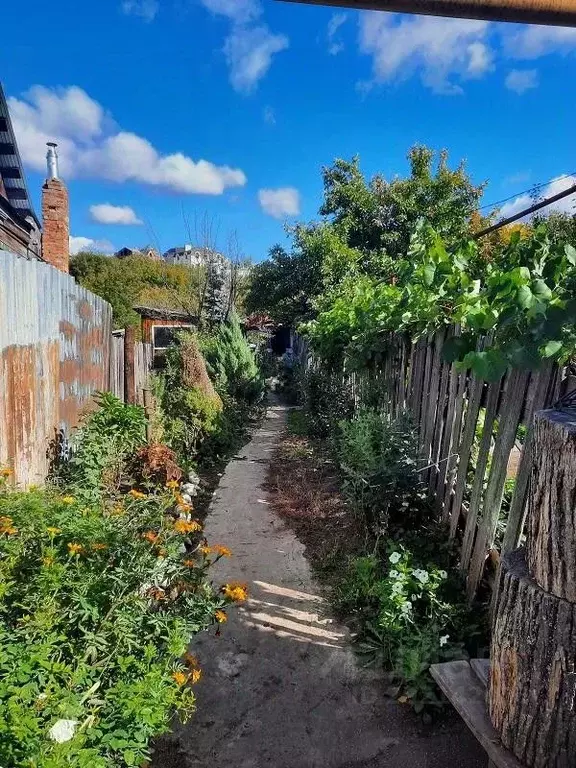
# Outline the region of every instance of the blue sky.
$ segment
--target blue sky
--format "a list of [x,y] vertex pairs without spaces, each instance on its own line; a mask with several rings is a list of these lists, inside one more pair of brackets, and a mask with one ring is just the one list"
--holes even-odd
[[[260,261],[274,242],[285,242],[284,223],[315,218],[321,197],[320,168],[336,158],[359,154],[366,174],[381,172],[388,178],[406,171],[406,151],[416,142],[447,149],[454,164],[464,157],[475,181],[488,180],[485,203],[516,195],[533,184],[576,172],[576,30],[349,11],[264,0],[102,0],[98,3],[79,3],[75,0],[27,0],[25,15],[16,3],[3,8],[0,71],[37,210],[44,171],[45,140],[59,141],[62,175],[70,187],[73,246],[92,240],[106,248],[154,242],[163,250],[194,237],[202,218],[209,218],[218,246],[225,249],[231,232],[236,232],[242,252]],[[570,181],[564,179],[551,183],[552,192]],[[523,203],[512,199],[506,213]]]

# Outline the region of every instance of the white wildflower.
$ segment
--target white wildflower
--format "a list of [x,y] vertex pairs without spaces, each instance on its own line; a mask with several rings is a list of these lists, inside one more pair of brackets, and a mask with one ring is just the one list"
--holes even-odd
[[402,593],[403,591],[403,587],[401,583],[397,582],[395,582],[392,586],[392,587],[391,591],[392,595],[397,595]]
[[449,635],[448,634],[441,637],[439,642],[441,647],[447,644],[447,643],[449,639]]
[[398,579],[400,577],[400,573],[396,570],[391,570],[389,573],[390,578],[394,579]]
[[400,552],[394,552],[389,556],[389,561],[393,564],[395,564],[399,562],[401,558],[401,556]]
[[429,576],[428,572],[422,569],[416,569],[412,571],[413,576],[421,583],[425,584],[429,581]]
[[440,570],[438,573],[439,577],[442,579],[446,579],[448,575],[446,571],[444,570]]
[[53,725],[49,731],[49,737],[54,741],[58,743],[63,743],[69,741],[74,737],[76,725],[78,725],[79,721],[66,719],[60,719]]
[[410,602],[406,602],[402,604],[400,608],[401,612],[404,616],[406,616],[411,613],[412,609],[412,606]]

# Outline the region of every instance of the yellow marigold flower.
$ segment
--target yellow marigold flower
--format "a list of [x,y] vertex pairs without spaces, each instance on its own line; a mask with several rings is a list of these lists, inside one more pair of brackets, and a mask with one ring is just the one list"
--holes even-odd
[[178,509],[180,512],[187,513],[192,511],[193,510],[193,506],[192,505],[185,502],[178,504]]
[[218,556],[225,557],[229,557],[232,555],[232,551],[227,547],[223,545],[213,545],[212,549]]
[[106,550],[108,547],[108,545],[104,543],[96,543],[92,545],[92,549],[97,551]]
[[54,564],[55,561],[53,556],[46,556],[42,558],[42,564],[47,567],[49,567]]
[[129,491],[129,495],[136,499],[142,499],[146,498],[146,494],[134,489],[133,489]]
[[201,669],[197,668],[192,670],[190,677],[192,684],[196,683],[201,679],[202,673]]
[[121,504],[118,504],[113,506],[112,510],[112,514],[117,515],[121,515],[125,513],[125,509],[124,508]]
[[60,502],[64,504],[72,504],[76,502],[75,497],[71,496],[72,495],[68,495],[60,498]]
[[4,469],[0,469],[0,477],[6,478],[11,476],[14,472],[9,468],[2,468]]
[[12,526],[8,527],[7,527],[0,529],[0,533],[3,533],[9,535],[15,535],[18,531],[18,529]]
[[84,550],[84,546],[78,543],[68,543],[67,545],[69,552],[70,555],[77,555],[81,554]]
[[0,528],[6,528],[11,527],[13,523],[13,519],[11,517],[7,516],[0,516]]
[[227,621],[227,615],[224,611],[220,610],[216,610],[214,616],[217,622],[219,623],[223,623]]
[[205,545],[200,547],[200,552],[204,555],[208,555],[212,553],[213,552],[212,547],[208,546],[209,545]]
[[186,683],[188,678],[186,674],[185,673],[180,671],[177,671],[172,674],[172,677],[176,683],[180,686],[182,686]]
[[156,542],[158,538],[158,534],[153,531],[148,531],[141,535],[143,536],[141,537],[152,543]]
[[47,531],[51,536],[55,536],[61,533],[61,529],[56,527],[47,527]]
[[196,521],[192,521],[188,522],[183,520],[177,520],[174,525],[174,530],[179,533],[184,534],[190,533],[196,531],[202,530],[202,525]]
[[179,484],[178,481],[174,480],[173,480],[166,482],[166,487],[170,489],[174,489],[178,488]]
[[236,582],[232,582],[223,586],[222,591],[226,597],[236,602],[242,602],[246,600],[248,596],[248,592],[247,585]]

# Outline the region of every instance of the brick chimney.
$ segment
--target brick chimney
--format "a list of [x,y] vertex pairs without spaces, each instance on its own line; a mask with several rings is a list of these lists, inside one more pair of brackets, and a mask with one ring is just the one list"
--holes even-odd
[[42,244],[42,259],[63,272],[69,273],[69,205],[68,192],[65,185],[58,177],[58,159],[56,151],[56,144],[49,142],[47,155],[48,175],[42,189],[42,213],[43,221]]

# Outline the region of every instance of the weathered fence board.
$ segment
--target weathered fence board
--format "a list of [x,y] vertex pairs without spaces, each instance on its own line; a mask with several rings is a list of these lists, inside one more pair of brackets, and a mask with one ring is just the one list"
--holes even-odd
[[3,250],[0,254],[0,465],[8,465],[13,469],[15,482],[24,486],[44,481],[49,467],[50,455],[67,436],[91,401],[94,391],[108,388],[111,329],[111,308],[109,304],[80,286],[68,275],[43,262],[26,259]]

